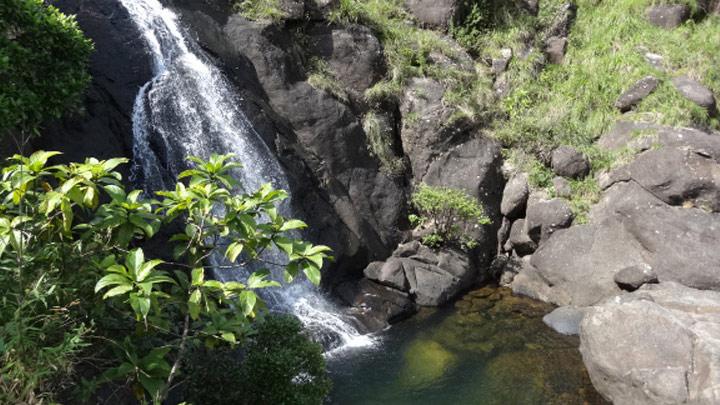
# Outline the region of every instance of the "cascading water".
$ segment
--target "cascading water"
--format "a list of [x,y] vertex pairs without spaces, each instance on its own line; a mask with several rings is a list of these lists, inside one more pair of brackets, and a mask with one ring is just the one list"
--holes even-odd
[[[177,21],[176,14],[156,0],[120,0],[142,33],[153,57],[155,77],[140,89],[135,102],[133,120],[134,144],[134,159],[133,178],[150,191],[169,185],[169,179],[182,170],[184,159],[190,155],[206,158],[212,153],[235,153],[243,164],[243,169],[236,174],[244,189],[253,190],[270,181],[276,188],[289,190],[288,182],[278,161],[239,108],[240,103],[222,72],[211,63],[194,42],[185,36]],[[370,337],[362,335],[312,285],[303,279],[269,297],[275,309],[294,313],[315,337],[324,344],[329,354],[346,348],[370,345],[373,341]],[[229,274],[225,273],[217,276],[227,278]],[[287,203],[283,209],[290,209]]]

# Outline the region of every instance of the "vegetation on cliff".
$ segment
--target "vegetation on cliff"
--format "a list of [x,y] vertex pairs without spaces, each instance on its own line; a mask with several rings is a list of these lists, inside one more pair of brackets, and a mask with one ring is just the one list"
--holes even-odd
[[14,135],[19,140],[21,134],[37,134],[41,125],[44,121],[56,118],[73,107],[77,107],[85,88],[91,79],[86,69],[93,47],[92,42],[83,35],[73,18],[60,13],[55,7],[48,6],[41,0],[8,0],[0,3],[0,136]]

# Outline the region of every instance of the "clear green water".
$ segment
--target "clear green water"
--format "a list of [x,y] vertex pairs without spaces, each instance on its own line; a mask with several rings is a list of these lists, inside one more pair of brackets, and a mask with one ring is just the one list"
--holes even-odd
[[403,405],[528,404],[606,404],[592,387],[578,351],[579,338],[560,335],[543,324],[542,316],[553,309],[549,305],[525,298],[512,296],[509,290],[486,287],[469,293],[453,307],[433,311],[427,310],[385,332],[378,348],[350,353],[329,361],[328,366],[335,383],[329,403],[346,405],[363,404]]

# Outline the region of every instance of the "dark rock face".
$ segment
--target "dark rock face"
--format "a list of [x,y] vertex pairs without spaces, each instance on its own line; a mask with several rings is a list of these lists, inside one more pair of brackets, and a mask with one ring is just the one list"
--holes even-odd
[[[311,174],[312,187],[320,189],[324,199],[333,206],[341,233],[332,230],[330,222],[318,236],[337,251],[338,256],[348,260],[343,267],[349,270],[366,260],[386,257],[399,239],[398,229],[405,216],[405,195],[401,180],[390,176],[379,170],[379,162],[369,154],[366,137],[358,117],[351,107],[331,94],[310,86],[298,49],[291,45],[297,40],[291,31],[279,26],[250,22],[235,14],[223,27],[196,24],[202,43],[222,58],[231,77],[243,88],[267,102],[262,109],[274,115],[276,120],[284,124],[285,137],[274,141],[292,152],[282,161],[290,166],[299,159]],[[317,57],[325,59],[333,72],[344,74],[349,90],[360,92],[377,80],[384,70],[379,58],[379,44],[365,28],[330,29],[323,23],[309,30]],[[305,204],[304,211],[309,211],[317,221],[327,221],[321,207],[309,207]],[[353,52],[368,56],[368,60],[359,62],[353,57]],[[342,278],[338,272],[329,272],[327,279],[332,283],[333,273]],[[199,21],[196,14],[187,17]]]
[[527,176],[526,174],[518,174],[511,179],[505,186],[501,203],[501,213],[506,217],[512,219],[524,216],[526,206],[529,195],[529,190]]
[[572,178],[580,178],[586,176],[590,170],[590,163],[585,155],[571,147],[567,146],[561,146],[553,151],[551,163],[553,171],[560,176]]
[[94,41],[97,50],[91,57],[90,70],[93,80],[84,102],[84,112],[52,124],[33,142],[36,149],[55,150],[62,151],[61,161],[81,161],[90,155],[104,160],[111,157],[132,157],[132,112],[135,98],[139,88],[152,77],[152,63],[142,39],[125,9],[117,1],[105,0],[82,2],[62,0],[52,3],[65,13],[77,15],[77,20],[84,33]]
[[720,293],[712,291],[699,291],[671,282],[658,284],[650,284],[633,293],[615,297],[589,309],[581,324],[581,352],[594,386],[603,396],[617,404],[715,404],[720,402],[720,378],[718,358],[720,354]]
[[642,285],[650,283],[658,283],[658,277],[649,265],[640,265],[636,266],[631,266],[621,270],[614,275],[614,280],[621,289],[628,291],[634,291],[641,287]]
[[343,28],[333,28],[323,24],[315,26],[310,32],[311,40],[313,47],[313,54],[327,61],[331,70],[342,83],[352,91],[359,95],[382,78],[385,72],[385,65],[382,47],[378,40],[367,27],[356,25]]
[[671,29],[677,27],[690,18],[690,13],[691,11],[688,5],[684,4],[676,4],[674,5],[657,5],[649,7],[646,11],[646,16],[649,22],[654,25],[662,28]]
[[546,240],[557,230],[569,227],[574,219],[574,215],[570,207],[566,201],[562,199],[552,199],[529,203],[527,211],[526,224],[527,232],[531,239],[538,243]]
[[461,0],[405,0],[405,6],[421,23],[429,27],[434,27],[443,29],[447,29],[451,23],[456,23],[463,17],[466,10],[465,2]]
[[634,84],[620,96],[614,105],[622,112],[627,112],[652,93],[657,87],[659,83],[655,77],[651,76],[646,76]]
[[716,115],[718,111],[714,95],[711,90],[698,82],[686,76],[682,76],[673,79],[672,82],[678,92],[686,98],[696,104],[706,109],[710,115]]

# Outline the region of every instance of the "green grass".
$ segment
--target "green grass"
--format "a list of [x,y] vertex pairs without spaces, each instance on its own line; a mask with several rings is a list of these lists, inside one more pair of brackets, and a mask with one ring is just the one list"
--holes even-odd
[[[487,116],[484,112],[491,109],[492,101],[492,90],[489,80],[472,61],[463,57],[464,51],[439,32],[419,28],[412,17],[404,8],[402,0],[340,0],[338,7],[330,14],[330,21],[339,24],[359,23],[370,27],[383,45],[389,72],[388,77],[368,90],[365,95],[369,103],[377,105],[386,100],[399,98],[408,79],[415,77],[428,77],[438,80],[448,89],[443,100],[449,105],[457,108],[461,114],[476,120]],[[443,59],[443,63],[437,63],[437,59]]]
[[[503,103],[509,120],[497,123],[496,136],[506,144],[537,153],[546,153],[556,146],[564,144],[586,149],[622,115],[613,107],[613,103],[622,92],[645,75],[653,75],[662,81],[658,89],[638,106],[636,114],[644,114],[656,122],[669,125],[692,125],[718,128],[718,122],[708,117],[706,111],[680,96],[669,81],[673,77],[684,73],[704,83],[720,95],[720,53],[716,51],[720,39],[720,18],[709,17],[697,23],[690,21],[675,30],[666,30],[652,26],[644,18],[645,8],[653,2],[646,0],[620,0],[612,2],[596,2],[592,0],[579,0],[578,17],[571,33],[567,56],[564,65],[550,65],[533,80],[516,71],[524,66],[512,66],[516,77],[523,79]],[[653,68],[643,57],[647,51],[664,55],[668,72],[661,72]]]
[[402,175],[406,169],[406,164],[403,158],[396,155],[393,150],[392,132],[388,129],[383,127],[381,120],[374,111],[370,111],[363,117],[363,128],[368,140],[368,147],[371,153],[380,161],[382,170],[391,175]]
[[336,77],[326,62],[320,59],[314,58],[309,61],[307,69],[308,71],[308,76],[307,80],[310,85],[319,90],[325,91],[346,104],[348,103],[350,99],[347,91]]
[[286,17],[286,13],[280,8],[280,0],[242,0],[235,3],[235,9],[246,18],[256,21],[279,21]]

